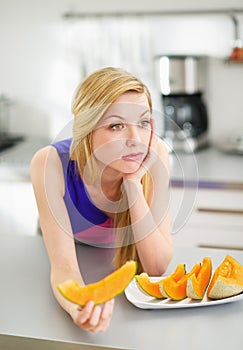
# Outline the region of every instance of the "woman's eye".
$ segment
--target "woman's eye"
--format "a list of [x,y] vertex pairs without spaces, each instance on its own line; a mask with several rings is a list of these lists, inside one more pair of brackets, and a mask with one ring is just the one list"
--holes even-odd
[[124,128],[126,126],[124,124],[120,123],[115,123],[117,124],[113,124],[109,127],[113,130],[120,130]]
[[140,124],[141,126],[146,128],[151,127],[151,123],[150,120],[144,120],[140,122]]

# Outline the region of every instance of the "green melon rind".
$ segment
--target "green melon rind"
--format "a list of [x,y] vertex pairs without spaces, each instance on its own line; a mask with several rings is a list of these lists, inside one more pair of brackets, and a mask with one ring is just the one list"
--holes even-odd
[[76,281],[70,280],[58,285],[57,286],[58,291],[62,294],[64,298],[75,304],[82,306],[84,306],[89,300],[93,300],[95,305],[101,304],[106,302],[121,294],[129,284],[135,276],[137,271],[137,266],[138,266],[137,262],[134,261],[133,270],[132,274],[130,276],[122,286],[121,288],[116,290],[109,294],[109,297],[97,300],[96,302],[95,297],[88,299],[84,302],[81,302],[80,299],[76,298],[70,298],[65,292],[61,286],[65,283],[68,285],[69,283],[72,284],[72,288],[74,288],[77,294],[80,294],[83,290],[85,293],[85,287],[88,287],[93,286],[94,288],[94,292],[96,287],[99,288],[98,286],[100,283],[102,280],[102,284],[101,288],[108,290],[110,290],[109,285],[112,281],[111,282],[112,275],[114,276],[118,275],[118,272],[121,268],[127,264],[125,264],[119,269],[110,274],[100,281],[90,284],[89,285],[80,287]]
[[237,295],[243,292],[243,285],[236,285],[238,284],[233,285],[226,283],[225,283],[224,279],[219,276],[210,292],[209,294],[208,292],[208,297],[212,299],[221,299]]
[[161,294],[165,296],[165,298],[170,298],[168,294],[166,292],[164,288],[164,286],[162,282],[163,281],[161,281],[159,286]]

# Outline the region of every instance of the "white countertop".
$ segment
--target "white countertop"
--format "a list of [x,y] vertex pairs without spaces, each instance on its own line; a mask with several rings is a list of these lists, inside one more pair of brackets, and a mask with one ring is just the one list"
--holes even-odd
[[5,181],[30,181],[30,177],[29,170],[30,162],[32,158],[36,151],[50,143],[48,140],[35,138],[25,138],[24,141],[19,142],[18,144],[1,152],[0,153],[0,180]]
[[171,170],[171,178],[174,185],[183,181],[188,182],[198,179],[199,184],[203,187],[211,187],[212,183],[219,187],[225,185],[226,187],[235,184],[235,187],[243,188],[243,156],[223,153],[213,147],[209,147],[192,154],[186,154],[180,153],[174,154],[170,154]]
[[[56,349],[76,349],[75,345],[81,349],[88,349],[90,345],[105,348],[146,350],[150,349],[191,350],[217,349],[226,350],[230,349],[241,350],[243,342],[242,324],[243,306],[243,300],[221,305],[195,308],[160,310],[145,310],[137,308],[128,301],[123,293],[116,298],[114,313],[108,330],[104,333],[93,334],[82,330],[75,326],[68,314],[59,306],[52,294],[49,281],[49,264],[42,237],[38,236],[31,237],[14,235],[0,235],[0,273],[1,277],[0,306],[0,344],[3,349],[10,349],[16,338],[28,340],[28,348],[39,349],[38,344],[47,349],[54,349],[51,345],[56,344]],[[80,268],[84,270],[84,277],[87,283],[98,280],[111,271],[112,250],[79,245],[77,245],[77,254]],[[177,250],[167,272],[172,272],[178,263],[186,263],[188,269],[205,256],[211,256],[214,269],[228,253],[243,263],[241,252],[209,249],[189,248],[181,248]]]

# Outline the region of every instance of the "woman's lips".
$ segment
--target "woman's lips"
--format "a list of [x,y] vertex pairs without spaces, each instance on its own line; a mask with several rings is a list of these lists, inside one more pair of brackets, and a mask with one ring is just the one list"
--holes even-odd
[[141,161],[143,159],[144,155],[145,154],[141,152],[139,153],[132,153],[125,156],[122,156],[122,159],[126,161]]

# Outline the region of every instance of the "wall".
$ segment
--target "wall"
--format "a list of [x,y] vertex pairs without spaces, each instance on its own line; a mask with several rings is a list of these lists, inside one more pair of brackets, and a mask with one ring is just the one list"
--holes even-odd
[[[242,1],[208,1],[195,5],[195,1],[133,1],[88,1],[54,0],[50,1],[16,0],[0,0],[0,38],[1,42],[0,55],[0,93],[6,94],[12,101],[10,130],[34,136],[47,136],[53,139],[59,131],[71,118],[70,107],[73,92],[81,76],[80,69],[77,58],[74,53],[70,53],[68,40],[68,22],[62,18],[63,13],[70,11],[82,11],[90,12],[95,11],[144,10],[152,11],[182,7],[187,10],[195,6],[217,8],[242,7]],[[153,53],[160,53],[167,52],[174,53],[202,53],[210,56],[209,65],[209,75],[206,98],[210,116],[210,134],[212,139],[217,139],[231,130],[243,128],[242,96],[243,65],[228,65],[224,63],[224,59],[230,52],[233,35],[233,25],[228,15],[206,15],[173,16],[161,17],[153,27]],[[243,39],[243,15],[239,15],[240,21],[240,35]],[[159,98],[153,90],[154,99]]]

